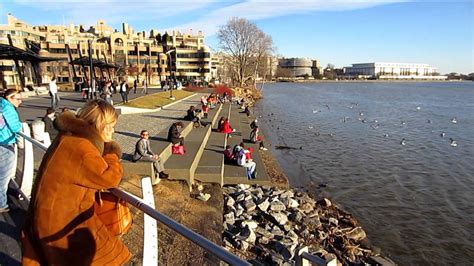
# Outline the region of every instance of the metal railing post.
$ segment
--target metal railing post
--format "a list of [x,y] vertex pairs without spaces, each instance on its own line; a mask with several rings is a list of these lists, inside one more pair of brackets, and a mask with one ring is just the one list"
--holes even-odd
[[30,137],[30,128],[27,123],[23,122],[22,125],[24,130],[18,134],[23,137],[24,148],[23,169],[23,174],[22,181],[20,185],[20,188],[27,198],[30,198],[32,189],[34,173],[34,161],[33,144]]
[[[144,235],[143,258],[143,265],[158,265],[158,234],[157,221],[148,215],[144,213]],[[153,192],[151,179],[150,177],[146,177],[141,179],[142,189],[142,193],[143,201],[152,208],[155,208],[155,205]]]

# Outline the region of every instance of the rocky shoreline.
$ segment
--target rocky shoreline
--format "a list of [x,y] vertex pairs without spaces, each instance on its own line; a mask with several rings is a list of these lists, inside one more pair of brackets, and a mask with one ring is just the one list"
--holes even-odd
[[341,210],[332,204],[330,200],[326,198],[315,200],[308,193],[298,190],[255,185],[226,186],[223,190],[224,194],[223,243],[225,248],[248,259],[252,259],[261,263],[283,265],[295,262],[297,251],[307,246],[309,253],[320,257],[326,260],[333,258],[344,265],[362,265],[366,264],[395,265],[391,260],[383,257],[370,245],[365,232],[352,215]]

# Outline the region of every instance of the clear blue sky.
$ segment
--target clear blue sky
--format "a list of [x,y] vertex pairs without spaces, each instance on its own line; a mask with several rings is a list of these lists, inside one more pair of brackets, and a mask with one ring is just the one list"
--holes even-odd
[[65,0],[61,1],[39,0],[7,0],[0,2],[0,23],[6,23],[6,14],[11,13],[18,18],[33,25],[73,23],[89,26],[102,19],[115,28],[121,29],[121,22],[127,22],[136,30],[144,30],[157,29],[161,31],[177,29],[185,32],[203,30],[208,45],[217,50],[219,42],[214,33],[231,17],[236,16],[249,19],[265,32],[272,37],[278,54],[287,57],[308,57],[320,60],[323,66],[332,63],[338,67],[347,66],[353,63],[380,61],[387,62],[426,63],[439,68],[441,73],[455,72],[462,73],[474,73],[474,1],[468,0],[441,1],[361,0],[356,1],[342,0],[296,0],[292,1],[250,0],[237,1],[231,0],[222,1],[212,0],[149,0],[141,1],[113,0]]

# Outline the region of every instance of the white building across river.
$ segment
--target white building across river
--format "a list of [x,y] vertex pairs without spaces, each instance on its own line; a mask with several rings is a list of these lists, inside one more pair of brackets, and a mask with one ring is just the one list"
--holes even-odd
[[354,64],[350,67],[345,67],[344,70],[346,75],[355,77],[356,78],[366,78],[389,79],[420,79],[443,80],[447,78],[446,76],[440,76],[437,71],[437,68],[429,66],[428,64],[395,63],[373,62],[375,63],[360,63]]

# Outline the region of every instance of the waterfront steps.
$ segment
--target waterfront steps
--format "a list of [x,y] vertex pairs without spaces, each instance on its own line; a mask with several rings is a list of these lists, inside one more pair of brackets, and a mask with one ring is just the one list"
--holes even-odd
[[241,113],[241,111],[236,104],[232,108],[231,115],[231,125],[241,134],[233,134],[231,138],[228,139],[227,145],[233,146],[243,141],[247,148],[252,147],[254,151],[252,153],[252,159],[256,164],[257,178],[249,181],[246,174],[246,169],[240,166],[231,164],[224,164],[224,177],[223,175],[224,185],[245,184],[250,184],[271,185],[271,179],[266,173],[263,161],[260,155],[259,144],[251,143],[249,139],[251,129],[250,128],[250,124],[254,117],[247,117],[245,113]]
[[213,124],[213,129],[211,133],[206,146],[205,147],[194,176],[195,180],[208,183],[216,183],[223,187],[223,178],[224,162],[223,151],[225,147],[226,143],[226,134],[216,131],[217,123],[221,117],[229,117],[231,105],[230,103],[225,103],[227,104],[222,105],[222,109],[220,113],[216,118],[216,123]]
[[[124,171],[124,177],[137,176],[150,176],[154,182],[155,176],[153,165],[151,162],[146,162],[142,161],[134,162],[131,161],[133,154],[124,154],[122,157],[122,164]],[[159,155],[163,163],[170,158],[172,154],[171,151],[171,143],[167,141],[168,130],[171,124],[169,126],[160,132],[155,136],[150,136],[150,144],[153,152]],[[181,130],[181,134],[186,140],[186,136],[192,131],[193,127],[193,122],[185,120],[182,118],[177,118],[176,121],[183,121],[183,129]],[[186,116],[184,112],[182,117]],[[137,136],[138,141],[139,136]],[[198,105],[195,106],[198,108]]]
[[[183,155],[172,154],[165,162],[165,168],[170,180],[185,180],[190,188],[194,182],[194,176],[200,160],[203,154],[204,148],[206,146],[213,127],[217,120],[223,105],[217,105],[216,107],[208,112],[208,119],[202,119],[203,124],[208,124],[207,126],[193,129],[190,134],[189,133],[185,139],[185,147],[186,153]],[[171,153],[171,148],[169,148],[169,152]]]

